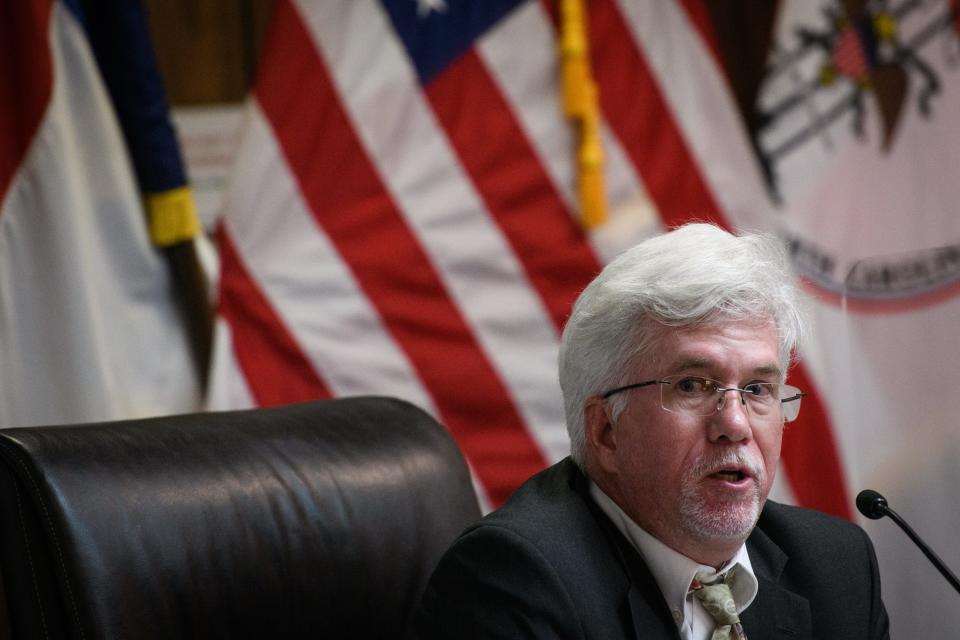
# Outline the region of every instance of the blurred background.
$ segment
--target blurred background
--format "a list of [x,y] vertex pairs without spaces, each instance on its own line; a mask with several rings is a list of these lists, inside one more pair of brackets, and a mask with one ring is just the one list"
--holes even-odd
[[526,477],[566,455],[568,446],[555,362],[559,332],[577,294],[612,256],[634,243],[692,219],[781,237],[807,298],[811,326],[789,380],[809,393],[798,421],[787,428],[775,497],[863,523],[877,548],[894,637],[952,637],[960,624],[956,596],[890,521],[863,521],[852,504],[858,490],[878,489],[952,567],[960,566],[953,533],[959,525],[960,396],[952,384],[960,372],[960,221],[956,172],[960,162],[960,20],[957,0],[735,2],[731,0],[25,0],[0,7],[0,408],[0,428],[283,404],[333,396],[381,394],[406,398],[433,413],[449,428],[468,458],[483,505],[494,508]]

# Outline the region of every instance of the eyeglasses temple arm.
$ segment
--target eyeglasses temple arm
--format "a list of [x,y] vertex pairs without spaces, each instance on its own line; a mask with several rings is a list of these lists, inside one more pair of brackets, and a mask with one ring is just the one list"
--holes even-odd
[[800,399],[808,395],[808,394],[804,392],[800,392],[795,395],[788,398],[781,399],[781,403],[789,402]]
[[610,390],[600,395],[600,397],[605,400],[613,395],[630,389],[643,387],[655,384],[666,384],[666,382],[659,380],[651,380],[643,382],[627,385]]

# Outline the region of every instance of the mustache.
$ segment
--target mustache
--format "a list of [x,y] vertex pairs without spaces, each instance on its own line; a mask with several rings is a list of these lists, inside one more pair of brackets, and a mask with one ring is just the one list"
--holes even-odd
[[691,476],[698,479],[716,472],[724,468],[735,467],[745,469],[753,479],[760,480],[763,474],[763,466],[760,460],[753,454],[743,451],[728,450],[716,455],[705,456],[699,460],[690,471]]

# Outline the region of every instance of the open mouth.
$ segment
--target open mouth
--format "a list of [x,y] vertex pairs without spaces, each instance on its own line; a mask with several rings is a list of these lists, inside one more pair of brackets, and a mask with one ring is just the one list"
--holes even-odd
[[711,478],[734,483],[742,481],[748,477],[742,470],[736,469],[724,469],[710,475]]

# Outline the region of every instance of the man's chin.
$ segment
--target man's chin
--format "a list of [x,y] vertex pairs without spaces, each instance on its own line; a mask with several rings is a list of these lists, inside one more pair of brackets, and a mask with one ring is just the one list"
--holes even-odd
[[700,500],[694,501],[686,501],[681,506],[681,519],[688,532],[703,539],[737,541],[745,541],[757,522],[760,512],[760,500],[755,496],[747,501],[729,502],[718,502]]

